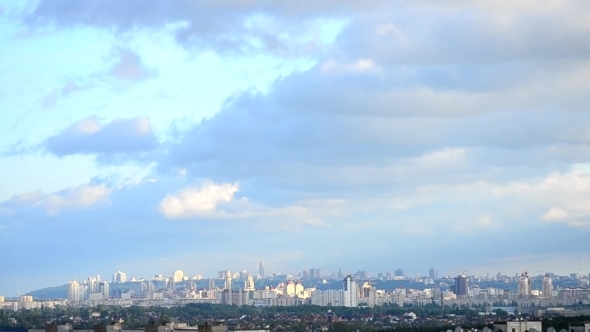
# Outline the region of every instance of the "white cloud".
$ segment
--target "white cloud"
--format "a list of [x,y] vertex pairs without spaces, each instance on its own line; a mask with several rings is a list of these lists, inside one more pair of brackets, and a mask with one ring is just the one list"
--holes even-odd
[[568,213],[562,209],[557,207],[552,207],[551,209],[544,214],[543,214],[542,218],[549,221],[562,220],[568,217]]
[[74,187],[70,187],[55,193],[45,194],[41,191],[35,191],[12,196],[11,202],[20,205],[30,205],[43,207],[49,214],[56,215],[65,209],[78,208],[88,208],[98,204],[108,202],[111,193],[113,189],[105,184],[97,185],[82,185]]
[[218,184],[209,182],[200,187],[189,187],[181,190],[173,194],[168,194],[161,202],[159,206],[160,213],[166,217],[172,219],[205,216],[210,216],[214,214],[219,203],[225,202],[229,202],[233,199],[234,195],[239,189],[238,184]]
[[382,69],[376,64],[374,60],[365,58],[361,58],[356,61],[352,63],[340,63],[336,61],[332,60],[327,61],[322,65],[321,70],[324,72],[355,72],[360,73],[364,72],[371,73],[380,73]]

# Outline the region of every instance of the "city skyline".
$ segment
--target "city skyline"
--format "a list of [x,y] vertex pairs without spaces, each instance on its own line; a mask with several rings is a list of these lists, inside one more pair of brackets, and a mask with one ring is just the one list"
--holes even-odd
[[[258,281],[263,279],[268,281],[275,280],[274,275],[278,275],[279,281],[317,279],[339,280],[349,275],[353,277],[358,273],[362,273],[366,277],[357,280],[379,279],[388,276],[394,280],[399,276],[401,280],[407,280],[423,278],[431,279],[431,273],[433,269],[437,272],[435,279],[455,279],[453,286],[458,295],[464,295],[469,285],[469,278],[473,277],[482,278],[495,278],[500,274],[507,277],[521,279],[518,283],[518,293],[521,293],[522,282],[522,276],[541,277],[550,274],[558,276],[564,276],[568,277],[576,274],[583,278],[590,277],[590,273],[585,273],[579,265],[577,270],[564,273],[557,273],[553,271],[544,270],[538,273],[525,271],[513,273],[498,271],[493,272],[488,270],[483,274],[469,273],[465,269],[459,273],[440,273],[438,268],[429,268],[426,273],[410,274],[400,268],[389,271],[378,271],[356,270],[344,271],[340,269],[333,271],[326,271],[322,274],[314,276],[312,271],[321,269],[312,268],[301,271],[274,271],[265,277],[261,277],[259,264],[258,273],[253,273],[247,270],[222,270],[212,274],[191,273],[178,269],[168,274],[155,273],[147,275],[132,275],[120,270],[110,274],[95,273],[90,276],[81,276],[70,278],[68,282],[52,285],[45,285],[44,287],[52,287],[67,284],[72,281],[86,284],[90,279],[108,283],[119,283],[155,280],[162,280],[167,282],[172,279],[174,283],[181,284],[186,281],[195,280],[222,280],[226,289],[228,284],[226,273],[231,272],[229,285],[231,289],[233,280],[246,281],[244,274],[256,277]],[[43,287],[36,288],[14,294],[6,293],[0,293],[0,295],[7,297],[16,297]],[[466,285],[457,286],[457,276],[467,278]],[[528,291],[524,291],[524,294],[530,294],[531,288],[530,281],[528,281]],[[546,287],[552,287],[550,279],[548,286],[543,283],[540,289]],[[90,290],[100,286],[98,281],[95,286],[90,286]],[[113,276],[110,280],[108,275]],[[243,284],[239,283],[238,288]],[[124,281],[120,281],[122,276]]]
[[401,269],[408,275],[428,275],[433,266],[442,275],[501,273],[540,275],[548,270],[562,274],[589,270],[590,200],[590,3],[586,0],[543,1],[407,1],[403,0],[333,1],[256,0],[246,1],[143,1],[0,0],[0,175],[0,251],[2,255],[0,294],[8,296],[100,273],[106,281],[119,270],[129,278],[183,270],[185,274],[213,276],[221,269],[292,273],[315,268],[322,274],[361,268],[373,274]]
[[314,305],[356,308],[360,306],[372,307],[394,304],[401,308],[407,305],[434,305],[440,308],[466,307],[491,313],[494,307],[506,308],[511,307],[516,311],[524,310],[529,313],[568,312],[576,313],[576,306],[590,304],[590,276],[573,273],[567,277],[551,273],[534,277],[525,271],[513,276],[503,275],[470,276],[464,273],[454,277],[448,276],[438,278],[406,276],[403,269],[396,269],[394,273],[379,273],[377,278],[373,278],[365,271],[350,273],[341,270],[324,277],[316,267],[303,271],[296,276],[275,274],[268,278],[261,278],[265,272],[263,267],[255,278],[245,270],[234,272],[227,270],[218,271],[216,279],[206,279],[201,275],[190,277],[181,270],[176,270],[169,276],[159,274],[147,279],[123,281],[124,272],[118,271],[113,274],[113,284],[103,280],[100,275],[90,276],[82,281],[72,280],[66,285],[67,290],[49,295],[42,290],[15,298],[0,296],[0,308],[16,311],[24,309],[53,308],[58,306],[79,307],[89,307],[100,305],[127,307],[133,305],[141,307],[178,306],[201,303],[258,307]]

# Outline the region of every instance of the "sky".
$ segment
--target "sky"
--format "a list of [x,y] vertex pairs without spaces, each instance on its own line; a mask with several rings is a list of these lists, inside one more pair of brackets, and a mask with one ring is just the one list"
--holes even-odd
[[209,0],[99,1],[53,0],[21,1],[0,0],[0,253],[0,295],[11,296],[100,273],[106,280],[119,269],[136,278],[182,270],[189,275],[215,276],[218,270],[257,271],[259,260],[265,260],[268,272],[297,273],[304,269],[386,272],[402,267],[409,275],[425,275],[431,266],[442,274],[556,273],[590,271],[590,1],[456,0],[445,1],[358,0]]

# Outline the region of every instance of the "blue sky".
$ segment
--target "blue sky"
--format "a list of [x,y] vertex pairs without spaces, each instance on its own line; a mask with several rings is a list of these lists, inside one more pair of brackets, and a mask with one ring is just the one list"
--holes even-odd
[[316,266],[326,271],[364,269],[374,273],[402,268],[411,274],[424,275],[431,266],[445,274],[468,273],[574,272],[579,258],[589,272],[590,196],[590,4],[586,1],[417,1],[197,1],[114,1],[45,0],[20,2],[1,0],[0,5],[0,133],[0,250],[3,254],[0,293],[7,296],[100,273],[108,276],[119,269],[139,278],[178,270],[207,276],[224,269],[256,271],[258,261],[265,260],[270,271],[293,273]]

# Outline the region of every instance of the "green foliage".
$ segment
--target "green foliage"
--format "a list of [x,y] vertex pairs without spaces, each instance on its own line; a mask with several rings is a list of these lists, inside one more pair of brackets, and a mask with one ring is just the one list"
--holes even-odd
[[[15,312],[0,309],[0,331],[25,332],[29,329],[35,328],[42,329],[47,322],[64,319],[71,320],[76,329],[91,329],[98,324],[106,324],[121,319],[125,329],[142,329],[151,322],[161,323],[170,322],[183,322],[193,325],[208,320],[229,320],[230,328],[241,329],[263,329],[268,325],[271,330],[278,332],[282,331],[305,332],[318,331],[327,326],[326,314],[329,309],[341,320],[333,323],[332,332],[375,332],[395,329],[395,332],[439,332],[454,328],[450,326],[442,326],[438,320],[424,321],[418,323],[404,322],[393,324],[389,322],[389,316],[400,316],[410,310],[421,317],[441,315],[440,306],[402,307],[391,305],[369,308],[322,307],[308,305],[292,307],[272,307],[234,306],[210,304],[190,304],[185,306],[168,308],[157,307],[117,307],[99,306],[91,308],[63,307],[23,310]],[[462,307],[447,308],[446,312],[467,317],[468,322],[461,325],[465,328],[483,328],[486,318],[477,316],[477,311]],[[556,330],[567,329],[569,324],[590,320],[590,316],[581,316],[577,317],[556,317],[542,321],[545,327],[553,326]],[[366,324],[361,318],[374,317],[370,324]],[[101,313],[99,318],[90,317],[93,312]],[[231,326],[239,320],[242,326]],[[505,312],[496,311],[501,318]]]

